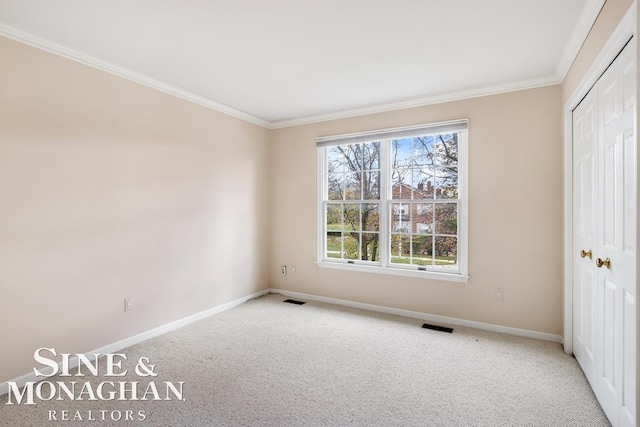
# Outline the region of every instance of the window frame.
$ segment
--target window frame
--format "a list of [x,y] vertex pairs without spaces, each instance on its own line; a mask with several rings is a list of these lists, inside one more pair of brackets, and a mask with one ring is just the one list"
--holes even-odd
[[[336,140],[363,135],[357,143],[380,141],[380,163],[379,248],[380,254],[379,261],[348,260],[326,257],[325,212],[327,201],[327,145],[317,146],[317,165],[316,178],[317,182],[316,245],[316,263],[319,267],[333,269],[402,276],[466,283],[469,279],[468,272],[468,130],[467,120],[462,121],[438,123],[401,128],[387,129],[359,134],[340,135],[322,138],[318,140]],[[418,128],[425,132],[415,136],[458,133],[458,199],[455,199],[458,205],[457,260],[458,269],[448,270],[444,268],[426,268],[407,264],[391,263],[391,255],[390,238],[392,234],[390,216],[392,203],[398,203],[402,201],[392,199],[392,187],[390,183],[392,171],[391,159],[392,141],[398,137],[385,135],[389,133],[410,131]],[[441,128],[451,123],[461,123],[465,126],[452,130],[442,131]],[[356,142],[341,142],[332,145],[345,145]],[[435,204],[440,199],[434,199]]]

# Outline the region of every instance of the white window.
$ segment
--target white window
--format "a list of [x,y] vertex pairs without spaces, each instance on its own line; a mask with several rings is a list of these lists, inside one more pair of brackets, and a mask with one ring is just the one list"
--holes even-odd
[[318,138],[318,265],[325,267],[425,277],[457,281],[467,281],[467,166],[466,162],[467,142],[467,120]]

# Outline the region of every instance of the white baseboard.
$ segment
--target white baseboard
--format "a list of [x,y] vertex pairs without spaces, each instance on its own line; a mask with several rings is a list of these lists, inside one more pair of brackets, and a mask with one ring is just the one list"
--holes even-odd
[[[250,300],[264,295],[268,293],[277,293],[288,297],[338,305],[388,314],[451,325],[478,329],[553,342],[562,344],[562,336],[558,335],[479,322],[400,309],[370,304],[313,295],[270,288],[232,301],[136,335],[102,347],[85,354],[89,360],[93,360],[95,354],[106,354],[115,352],[169,332],[192,323],[238,306]],[[31,372],[9,381],[16,384],[19,388],[32,381],[37,381],[41,378]],[[8,382],[0,383],[0,396],[8,393],[9,387]],[[78,364],[77,358],[71,358],[69,366],[74,369]],[[45,373],[48,369],[40,369]]]
[[[169,323],[153,329],[119,341],[89,352],[85,354],[90,361],[96,358],[92,355],[113,353],[123,349],[174,330],[216,314],[233,308],[242,304],[250,300],[264,295],[270,292],[270,289],[266,289],[195,314]],[[19,388],[23,387],[26,383],[43,379],[31,372],[14,379],[0,384],[0,396],[8,393],[9,389],[8,382],[16,383]],[[70,358],[68,367],[73,368],[78,365],[78,358]],[[52,368],[43,368],[39,369],[44,373],[48,373],[52,372]]]
[[400,316],[444,324],[473,328],[512,335],[542,340],[562,344],[563,342],[563,336],[559,335],[504,326],[450,317],[436,315],[382,306],[345,300],[338,299],[276,289],[271,288],[269,292],[281,294],[288,297],[350,307],[360,309]]

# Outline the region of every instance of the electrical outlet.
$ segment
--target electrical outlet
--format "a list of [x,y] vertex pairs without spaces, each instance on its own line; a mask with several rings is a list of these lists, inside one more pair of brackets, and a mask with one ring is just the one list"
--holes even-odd
[[286,265],[282,265],[281,268],[281,274],[282,276],[286,276],[287,274],[287,267]]
[[124,310],[125,312],[130,311],[134,309],[134,302],[133,298],[129,297],[128,297],[124,299]]
[[503,288],[494,288],[495,292],[495,299],[498,301],[504,301],[504,293]]

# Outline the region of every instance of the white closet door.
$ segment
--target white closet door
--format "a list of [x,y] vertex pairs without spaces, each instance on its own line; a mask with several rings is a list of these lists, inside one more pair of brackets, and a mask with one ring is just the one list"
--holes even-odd
[[596,373],[596,364],[594,348],[596,341],[595,329],[596,325],[596,280],[597,272],[593,256],[596,246],[596,152],[599,130],[598,124],[597,91],[592,90],[573,112],[573,177],[574,187],[573,210],[574,214],[573,225],[574,234],[573,239],[574,252],[579,256],[574,256],[573,267],[574,280],[573,327],[574,335],[573,342],[574,354],[587,376],[591,378]]
[[[574,349],[576,357],[588,378],[601,405],[614,426],[636,426],[635,393],[636,267],[636,166],[635,111],[636,107],[635,40],[631,41],[606,71],[585,99],[574,112],[574,263]],[[580,250],[588,252],[586,257],[581,257]]]
[[635,425],[635,308],[636,212],[636,145],[634,128],[636,99],[635,46],[627,46],[598,82],[601,113],[601,158],[598,175],[601,183],[598,188],[602,214],[597,257],[610,263],[599,268],[597,288],[602,300],[602,328],[601,345],[603,349],[603,360],[598,374],[604,385],[601,400],[602,406],[608,408],[612,419],[618,417],[619,426]]

